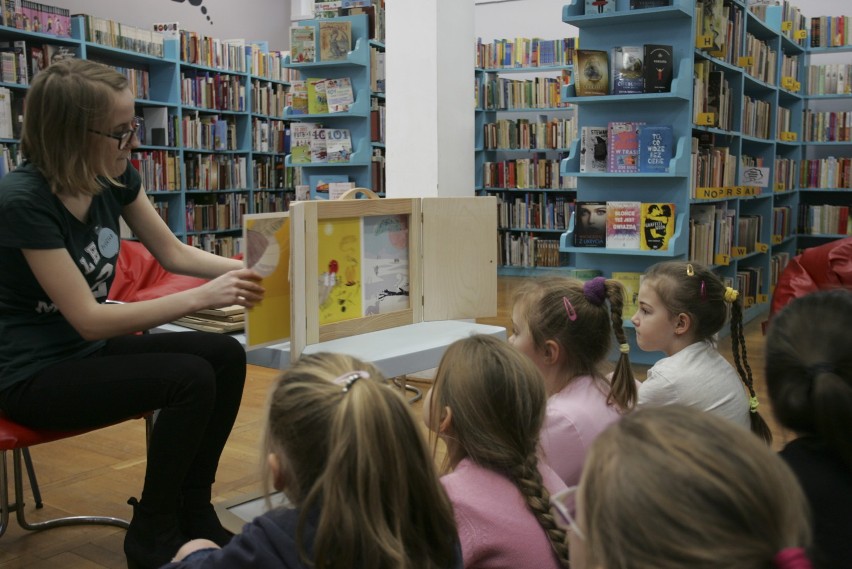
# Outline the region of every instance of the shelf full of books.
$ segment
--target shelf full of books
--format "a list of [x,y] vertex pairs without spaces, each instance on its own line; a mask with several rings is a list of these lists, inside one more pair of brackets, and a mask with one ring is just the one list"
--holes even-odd
[[354,15],[327,17],[301,21],[290,29],[291,57],[288,66],[294,72],[289,103],[284,114],[291,122],[291,151],[286,164],[301,170],[303,184],[297,197],[307,199],[327,199],[348,188],[365,186],[382,195],[384,179],[377,176],[379,159],[383,160],[384,149],[376,135],[380,138],[383,102],[383,82],[376,68],[383,59],[383,44],[371,38],[376,25],[367,12]]
[[574,110],[563,101],[562,86],[571,81],[576,37],[551,40],[517,38],[513,40],[476,41],[475,98],[476,127],[475,148],[477,194],[498,197],[498,241],[500,275],[534,275],[541,269],[562,266],[558,249],[560,233],[566,229],[574,204],[574,178],[560,175],[559,165],[577,135]]
[[[138,136],[141,144],[130,156],[139,171],[151,202],[176,235],[187,242],[230,257],[240,251],[241,215],[247,213],[287,209],[296,174],[283,163],[289,144],[283,105],[289,86],[289,71],[283,66],[284,54],[267,48],[266,42],[222,41],[184,30],[171,39],[159,32],[138,28],[95,16],[77,16],[57,21],[52,10],[48,18],[50,34],[41,19],[41,31],[23,24],[34,20],[30,15],[4,12],[4,26],[0,27],[0,54],[5,52],[3,70],[14,74],[14,82],[4,75],[0,93],[0,127],[3,156],[0,172],[12,169],[19,159],[17,152],[22,104],[29,81],[48,63],[64,57],[86,58],[111,66],[126,76],[135,97],[136,113],[143,121]],[[9,118],[9,129],[3,130],[3,118]]]

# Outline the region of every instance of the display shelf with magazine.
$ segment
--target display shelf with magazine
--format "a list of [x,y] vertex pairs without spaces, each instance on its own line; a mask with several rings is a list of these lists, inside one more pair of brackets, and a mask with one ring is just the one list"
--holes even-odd
[[[301,21],[291,29],[291,60],[286,64],[292,73],[293,95],[290,106],[285,108],[285,119],[292,121],[291,153],[286,158],[286,166],[300,169],[302,181],[309,183],[311,177],[333,175],[357,186],[380,190],[372,176],[374,149],[371,133],[371,113],[375,98],[371,84],[371,69],[378,42],[369,38],[369,22],[367,14]],[[304,88],[305,105],[297,104],[296,87]],[[313,188],[310,194],[316,196]]]
[[[617,1],[612,13],[587,13],[583,2],[576,0],[563,8],[563,21],[580,28],[580,46],[577,54],[575,80],[565,88],[566,100],[577,105],[580,136],[562,164],[562,174],[577,176],[577,206],[559,247],[574,267],[600,269],[606,277],[621,272],[640,273],[653,263],[669,258],[705,262],[733,286],[742,285],[749,320],[767,310],[773,276],[795,245],[789,227],[799,199],[796,177],[803,98],[794,81],[802,71],[803,47],[782,34],[781,7],[769,7],[765,24],[739,0],[673,0],[666,5],[637,9],[630,0]],[[656,247],[617,238],[612,231],[635,232],[634,214],[611,213],[638,201],[646,218],[638,225],[642,238],[648,229]],[[587,223],[609,210],[605,235],[614,238],[593,237]],[[660,168],[660,152],[642,155],[651,139],[664,149],[669,136],[671,148],[664,152],[668,168]],[[641,89],[627,77],[618,75],[642,65],[645,83]],[[667,218],[675,219],[667,239],[659,240]],[[654,362],[656,355],[636,352],[637,361]],[[667,56],[671,73],[662,86],[657,78],[664,75]]]
[[565,229],[570,218],[575,196],[574,179],[560,175],[559,165],[576,137],[575,110],[562,102],[561,86],[571,80],[575,37],[550,40],[517,38],[513,41],[499,39],[489,44],[477,41],[475,136],[476,191],[480,195],[492,195],[498,197],[499,273],[503,275],[536,275],[563,266],[558,250],[558,237]]

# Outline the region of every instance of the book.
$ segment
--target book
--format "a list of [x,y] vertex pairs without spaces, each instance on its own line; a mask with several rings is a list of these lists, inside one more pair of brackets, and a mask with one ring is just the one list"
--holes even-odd
[[607,52],[602,50],[590,50],[578,49],[575,53],[577,63],[575,76],[576,80],[575,87],[577,96],[596,96],[609,94],[609,83],[608,60]]
[[706,112],[714,114],[714,122],[713,126],[720,126],[721,122],[721,116],[723,96],[724,73],[719,70],[709,71],[707,86],[706,103]]
[[614,249],[640,249],[640,243],[641,204],[637,201],[607,201],[606,206],[607,215],[606,226],[606,247]]
[[574,229],[573,238],[575,247],[605,247],[606,241],[606,229],[607,213],[606,202],[600,201],[577,201],[574,216]]
[[307,84],[304,80],[293,80],[291,83],[287,97],[290,108],[291,114],[298,115],[306,114],[309,112]]
[[290,41],[291,63],[307,63],[314,62],[316,57],[316,46],[315,27],[310,26],[292,26],[290,29]]
[[595,126],[585,126],[581,128],[580,152],[581,153],[579,171],[582,172],[606,172],[607,166],[607,127]]
[[325,139],[326,143],[327,161],[330,163],[345,163],[350,161],[352,152],[352,145],[350,133],[349,129],[342,129],[336,128],[334,129],[326,129]]
[[326,89],[326,83],[324,78],[308,78],[305,80],[307,91],[308,114],[325,114],[329,112]]
[[326,139],[327,129],[323,128],[314,128],[310,133],[310,142],[309,146],[311,163],[320,163],[327,162],[327,150]]
[[611,90],[611,94],[638,94],[644,92],[644,73],[643,68],[644,46],[617,46],[613,48]]
[[620,271],[614,271],[611,276],[612,279],[617,281],[622,285],[624,299],[622,311],[622,318],[629,319],[638,311],[638,297],[640,281],[642,273],[638,272]]
[[643,65],[644,75],[644,92],[651,93],[669,92],[671,88],[673,69],[673,53],[672,46],[659,44],[646,44],[644,47]]
[[309,199],[330,199],[329,195],[330,191],[330,184],[335,183],[350,183],[348,175],[338,174],[323,174],[321,175],[312,175],[308,176],[310,190]]
[[673,131],[670,125],[647,125],[639,128],[639,173],[665,173],[669,171],[669,164],[672,157]]
[[352,48],[352,34],[350,21],[319,21],[319,29],[320,61],[326,61],[345,60],[349,52]]
[[347,191],[356,187],[354,182],[328,182],[328,199],[333,200],[338,199]]
[[326,95],[328,110],[327,112],[332,113],[347,112],[354,101],[354,96],[350,77],[345,77],[334,79],[327,79],[325,82]]
[[230,306],[213,309],[204,309],[194,312],[191,316],[201,317],[226,322],[242,322],[245,318],[245,307],[238,305],[232,305]]
[[319,128],[319,123],[297,122],[291,123],[291,163],[296,164],[311,163],[311,135],[312,131]]
[[646,123],[633,121],[613,121],[608,124],[608,153],[607,157],[608,163],[607,171],[614,173],[634,173],[639,171],[638,161],[639,149],[639,139],[638,135],[639,129]]
[[615,11],[615,0],[585,0],[585,15],[610,13]]
[[629,9],[633,10],[636,9],[643,9],[659,7],[670,6],[671,4],[671,0],[630,0],[629,5]]
[[671,238],[674,233],[676,220],[674,203],[642,203],[641,224],[642,231],[640,245],[640,250],[667,250]]
[[210,318],[188,315],[174,321],[174,324],[195,330],[218,333],[227,333],[240,331],[244,330],[244,321],[228,322]]

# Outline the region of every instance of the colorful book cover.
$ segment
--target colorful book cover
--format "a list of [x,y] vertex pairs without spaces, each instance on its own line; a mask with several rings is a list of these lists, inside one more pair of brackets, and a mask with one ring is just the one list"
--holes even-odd
[[314,128],[310,134],[310,163],[320,163],[327,162],[327,148],[326,139],[327,129],[323,128]]
[[636,9],[643,9],[659,7],[670,6],[671,4],[671,0],[630,0],[629,5],[629,9],[633,10]]
[[644,73],[643,68],[644,46],[617,46],[613,48],[612,69],[612,94],[640,94],[644,92]]
[[642,229],[640,246],[640,250],[667,250],[671,238],[674,233],[676,220],[674,203],[642,203],[641,224]]
[[312,175],[308,176],[309,184],[309,199],[329,199],[329,191],[331,183],[348,183],[350,178],[346,175],[340,174],[324,174],[320,175]]
[[350,133],[348,129],[326,129],[325,138],[327,153],[327,159],[329,163],[344,163],[350,161],[352,152],[352,145]]
[[306,114],[309,112],[308,103],[308,95],[306,82],[301,80],[296,80],[291,82],[290,89],[287,96],[291,114],[298,115]]
[[645,44],[644,49],[643,65],[644,71],[644,91],[648,93],[670,92],[671,87],[673,68],[672,46],[668,45],[652,44]]
[[315,30],[314,26],[294,26],[290,28],[290,41],[291,63],[309,63],[315,61],[316,51],[316,45]]
[[291,163],[296,164],[303,164],[311,162],[311,135],[312,131],[319,128],[319,124],[315,123],[299,122],[293,122],[290,127],[291,131]]
[[607,211],[606,202],[600,201],[578,201],[576,204],[574,218],[574,247],[605,247],[606,241],[606,233]]
[[588,126],[581,128],[581,146],[580,151],[581,155],[579,168],[580,172],[606,172],[607,168],[607,127]]
[[610,13],[615,11],[615,0],[585,0],[585,15]]
[[638,311],[638,298],[640,279],[643,273],[637,272],[619,272],[617,271],[612,273],[611,278],[619,282],[622,286],[624,290],[624,299],[622,313],[623,319],[629,319]]
[[350,77],[343,77],[335,79],[327,79],[325,82],[327,104],[329,113],[347,112],[354,101],[354,96]]
[[672,127],[667,125],[646,125],[639,128],[639,172],[646,173],[665,173],[669,171],[669,164],[672,157],[673,134]]
[[325,114],[329,112],[327,100],[325,78],[309,78],[305,80],[307,89],[308,114]]
[[608,56],[606,51],[600,50],[588,50],[578,49],[576,53],[577,63],[575,77],[575,89],[577,97],[588,96],[596,96],[609,94]]
[[326,61],[345,60],[349,52],[352,48],[352,42],[351,21],[319,21],[320,47],[320,61]]
[[628,121],[615,121],[608,124],[608,172],[617,173],[635,173],[639,171],[638,163],[639,145],[639,127],[644,126],[644,122]]
[[606,206],[607,215],[606,226],[606,247],[614,249],[640,249],[640,243],[641,204],[637,201],[607,201]]

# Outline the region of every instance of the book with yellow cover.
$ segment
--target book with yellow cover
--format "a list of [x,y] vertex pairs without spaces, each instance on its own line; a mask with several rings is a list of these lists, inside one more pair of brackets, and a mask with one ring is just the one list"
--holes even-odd
[[675,203],[641,203],[641,233],[640,250],[667,250],[672,236],[675,230]]
[[639,287],[641,272],[613,272],[611,278],[619,282],[624,287],[624,301],[622,313],[623,318],[629,319],[635,314],[638,309],[638,299]]
[[320,20],[319,26],[320,61],[326,61],[345,60],[352,47],[351,21]]

